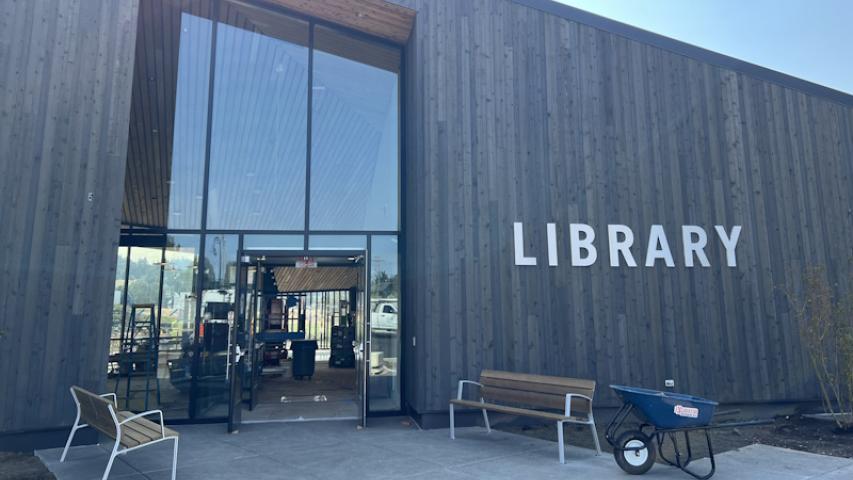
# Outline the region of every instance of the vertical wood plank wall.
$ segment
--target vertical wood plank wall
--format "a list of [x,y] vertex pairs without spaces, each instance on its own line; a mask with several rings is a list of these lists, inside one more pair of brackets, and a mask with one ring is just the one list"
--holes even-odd
[[111,314],[111,295],[114,285],[126,153],[138,1],[38,0],[0,1],[0,226],[0,367],[0,432],[47,429],[72,424],[75,410],[68,389],[71,384],[103,390]]
[[[405,230],[407,398],[419,413],[445,411],[458,379],[477,377],[483,368],[592,378],[599,382],[599,404],[615,404],[607,384],[620,383],[661,388],[665,378],[675,378],[678,389],[727,402],[815,399],[817,393],[784,292],[801,287],[801,273],[810,265],[824,265],[831,280],[848,289],[853,249],[853,109],[504,0],[398,0],[419,13],[407,52],[405,96]],[[606,242],[607,223],[627,224],[634,230],[639,268],[610,268]],[[568,223],[584,222],[596,227],[599,258],[594,267],[569,267]],[[679,260],[682,224],[701,225],[708,231],[710,268],[686,268]],[[642,268],[650,224],[663,224],[677,260],[676,268]],[[743,224],[736,268],[728,268],[712,227]],[[524,221],[528,252],[539,254],[538,267],[514,267],[512,222]],[[560,267],[547,267],[545,222],[558,222]]]

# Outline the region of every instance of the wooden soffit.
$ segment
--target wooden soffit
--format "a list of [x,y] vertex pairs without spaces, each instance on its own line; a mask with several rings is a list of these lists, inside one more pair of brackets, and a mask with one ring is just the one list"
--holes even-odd
[[271,0],[272,2],[301,13],[388,40],[401,45],[407,43],[415,18],[415,11],[383,0]]
[[359,276],[363,270],[359,268],[349,267],[298,268],[292,267],[275,267],[274,272],[277,287],[280,292],[307,292],[316,291],[347,290],[358,285]]

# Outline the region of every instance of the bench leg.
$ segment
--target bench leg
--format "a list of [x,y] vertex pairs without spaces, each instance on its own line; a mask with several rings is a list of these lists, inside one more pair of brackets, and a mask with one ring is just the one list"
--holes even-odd
[[599,439],[597,435],[597,432],[595,424],[594,419],[590,413],[589,422],[596,450],[596,455],[601,455],[601,451]]
[[173,460],[171,480],[175,480],[176,476],[176,470],[178,454],[178,437],[174,437],[174,445]]
[[107,466],[101,480],[107,480],[112,467],[114,461],[117,455],[117,451],[119,447],[119,442],[118,439],[115,443],[108,462]]
[[565,456],[564,433],[564,425],[562,421],[558,421],[557,424],[558,441],[559,453],[559,460],[561,464],[565,464]]
[[77,430],[84,427],[79,425],[77,420],[75,423],[71,430],[64,449],[60,458],[60,462],[64,462],[68,451],[70,447]]
[[491,429],[487,411],[486,409],[483,409],[482,412],[487,433],[491,433]]
[[455,426],[454,409],[454,405],[450,403],[449,407],[449,411],[450,431],[450,437],[451,439],[455,439]]

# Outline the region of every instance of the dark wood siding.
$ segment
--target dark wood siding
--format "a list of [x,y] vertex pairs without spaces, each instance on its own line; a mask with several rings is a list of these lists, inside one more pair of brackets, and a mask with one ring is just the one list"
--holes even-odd
[[43,429],[71,424],[75,413],[68,386],[75,384],[103,391],[110,322],[126,153],[137,9],[136,0],[114,2],[41,0],[37,1],[0,1],[0,212],[0,307],[0,428],[0,432]]
[[[814,399],[818,395],[783,291],[799,287],[802,272],[808,265],[825,265],[831,280],[846,288],[853,250],[853,107],[712,65],[505,0],[399,0],[419,13],[407,50],[404,212],[407,340],[407,397],[419,412],[444,411],[458,379],[475,379],[484,368],[595,379],[603,386],[613,382],[660,388],[665,378],[675,378],[678,389],[728,402]],[[711,268],[641,267],[650,224],[663,224],[674,252],[681,253],[680,225],[697,224],[708,230]],[[607,223],[627,224],[634,230],[639,268],[610,268],[605,244]],[[568,223],[587,223],[597,228],[599,261],[589,268],[569,267]],[[743,225],[736,268],[726,268],[714,225]],[[539,267],[516,267],[513,261],[512,222],[524,221],[528,250],[539,253]],[[559,223],[561,266],[549,269],[545,260],[545,222]],[[609,388],[600,388],[600,404],[614,404]]]

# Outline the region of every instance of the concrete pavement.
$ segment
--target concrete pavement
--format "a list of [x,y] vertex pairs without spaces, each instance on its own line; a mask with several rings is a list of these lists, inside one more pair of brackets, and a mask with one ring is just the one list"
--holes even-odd
[[[499,431],[489,434],[479,427],[457,429],[457,440],[450,441],[447,430],[422,431],[404,424],[398,419],[373,420],[370,428],[358,430],[353,422],[340,421],[260,424],[244,425],[238,434],[227,435],[224,424],[176,426],[181,435],[177,478],[182,480],[199,479],[387,479],[396,478],[419,479],[590,479],[603,480],[632,478],[620,470],[610,454],[596,455],[589,450],[568,445],[566,465],[559,464],[556,443]],[[811,454],[761,445],[752,446],[718,455],[716,480],[740,479],[795,480],[818,479],[838,480],[853,478],[853,460]],[[36,452],[59,480],[99,479],[107,462],[110,444],[72,448],[65,463],[58,463],[61,448]],[[171,443],[166,442],[119,457],[109,478],[127,480],[165,480],[170,478]],[[657,464],[643,479],[690,479],[687,475],[671,467]],[[704,459],[696,465],[697,470],[708,466]]]

